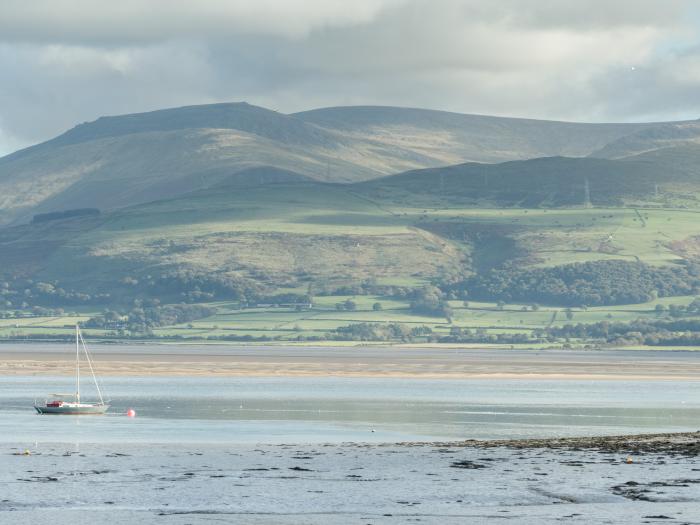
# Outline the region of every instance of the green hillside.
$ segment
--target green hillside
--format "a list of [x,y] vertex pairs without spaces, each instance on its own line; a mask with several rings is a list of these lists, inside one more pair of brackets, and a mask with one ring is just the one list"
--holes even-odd
[[[509,258],[547,264],[616,257],[636,258],[654,263],[678,259],[669,242],[680,242],[694,233],[698,185],[682,170],[667,169],[660,175],[655,163],[595,159],[546,158],[492,165],[470,164],[411,172],[356,184],[317,183],[292,172],[259,168],[229,178],[210,189],[88,217],[24,225],[0,230],[0,261],[4,274],[63,281],[95,290],[103,283],[124,277],[190,268],[196,271],[237,276],[271,288],[323,283],[351,283],[369,279],[417,283],[505,264]],[[678,194],[677,187],[693,187],[693,193]]]
[[614,206],[626,203],[655,201],[659,205],[668,203],[669,199],[679,199],[676,190],[688,182],[693,182],[693,178],[682,169],[649,161],[618,161],[605,159],[552,157],[491,165],[473,163],[447,167],[415,171],[372,181],[362,184],[364,191],[378,195],[394,196],[406,193],[437,199],[441,201],[477,204],[483,200],[499,206],[542,207],[581,206],[586,205]]
[[679,146],[694,145],[700,144],[700,120],[670,123],[661,123],[651,127],[647,127],[619,137],[609,142],[598,150],[593,152],[590,156],[605,158],[617,159],[633,157],[637,155]]

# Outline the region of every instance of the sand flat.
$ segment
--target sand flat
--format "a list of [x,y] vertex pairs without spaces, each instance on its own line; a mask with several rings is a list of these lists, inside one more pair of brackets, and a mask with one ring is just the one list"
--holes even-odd
[[[548,350],[495,350],[371,347],[237,347],[197,345],[95,345],[93,349],[97,368],[102,375],[233,376],[284,376],[401,377],[465,379],[569,379],[700,380],[700,354],[682,351]],[[65,345],[25,345],[0,345],[0,375],[70,375],[74,373],[72,355]]]

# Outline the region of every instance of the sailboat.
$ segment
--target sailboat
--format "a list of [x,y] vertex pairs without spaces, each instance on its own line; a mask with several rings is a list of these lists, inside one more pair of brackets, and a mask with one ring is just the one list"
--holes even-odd
[[[51,394],[51,399],[47,400],[42,404],[37,404],[35,401],[34,407],[39,414],[74,415],[98,415],[106,413],[109,408],[109,404],[105,403],[103,396],[94,371],[92,360],[89,353],[81,333],[79,325],[76,324],[75,341],[76,346],[75,353],[76,359],[75,364],[76,368],[75,379],[75,384],[76,388],[75,393],[61,394]],[[82,402],[80,392],[80,379],[81,347],[90,370],[96,389],[99,401],[97,402]]]

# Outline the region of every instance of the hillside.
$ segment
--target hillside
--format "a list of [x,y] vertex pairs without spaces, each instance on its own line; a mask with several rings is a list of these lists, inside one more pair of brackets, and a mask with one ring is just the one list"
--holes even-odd
[[428,204],[433,200],[464,205],[486,204],[507,207],[618,206],[625,204],[654,203],[658,205],[678,204],[680,200],[689,198],[694,201],[694,194],[679,195],[679,190],[697,192],[700,188],[700,180],[683,167],[673,154],[663,156],[649,154],[628,160],[552,157],[493,164],[470,163],[453,166],[412,171],[357,184],[365,194],[401,201],[403,195],[412,200],[421,199]]
[[353,136],[368,138],[397,147],[423,150],[441,160],[442,165],[454,164],[465,161],[491,163],[551,156],[586,156],[625,136],[653,128],[658,124],[588,124],[462,114],[422,109],[372,106],[326,108],[297,113],[293,116],[328,129],[338,130]]
[[[64,282],[77,289],[114,292],[125,278],[142,279],[177,273],[229,279],[266,290],[357,283],[367,279],[388,283],[420,283],[483,272],[516,260],[523,264],[557,264],[615,256],[666,264],[681,259],[679,248],[670,248],[669,240],[683,241],[695,231],[685,227],[648,229],[645,214],[658,207],[660,214],[682,203],[689,211],[677,212],[694,218],[700,184],[681,170],[660,172],[653,162],[555,157],[488,165],[471,163],[443,168],[412,171],[371,181],[349,184],[319,183],[293,172],[258,167],[220,181],[213,188],[91,216],[63,219],[0,229],[0,267],[5,275]],[[621,220],[640,221],[626,239],[618,236]],[[584,207],[586,180],[590,204]]]
[[99,216],[59,220],[0,229],[0,264],[3,274],[64,283],[74,289],[113,292],[123,287],[124,278],[129,277],[141,281],[163,275],[188,273],[213,279],[224,278],[239,281],[246,286],[267,288],[294,287],[331,281],[335,283],[359,282],[369,277],[398,281],[426,279],[459,266],[459,252],[428,232],[412,227],[412,220],[394,219],[363,198],[352,194],[346,186],[314,183],[280,183],[268,186],[243,187],[233,184],[180,197],[127,208]]
[[650,127],[642,128],[611,141],[598,150],[593,152],[590,156],[614,159],[631,158],[638,155],[664,149],[700,144],[700,121],[689,121],[685,122],[663,123]]
[[235,175],[239,181],[253,168],[280,170],[316,180],[342,182],[366,180],[414,169],[451,165],[463,162],[498,162],[555,155],[586,156],[628,135],[657,127],[653,124],[579,124],[456,114],[438,111],[380,107],[329,108],[288,115],[243,103],[231,103],[169,109],[140,114],[106,117],[82,124],[49,141],[0,158],[0,224],[28,222],[33,214],[73,208],[92,207],[108,210],[181,195],[195,190],[212,187]]

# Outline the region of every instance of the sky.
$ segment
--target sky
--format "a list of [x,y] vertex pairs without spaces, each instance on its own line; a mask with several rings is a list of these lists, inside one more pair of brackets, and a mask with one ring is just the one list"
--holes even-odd
[[700,118],[700,2],[687,0],[129,0],[0,0],[0,155],[48,139],[76,125],[102,116],[213,102],[244,101],[287,113],[320,107],[346,105],[387,105],[430,108],[466,113],[591,122],[634,122]]

